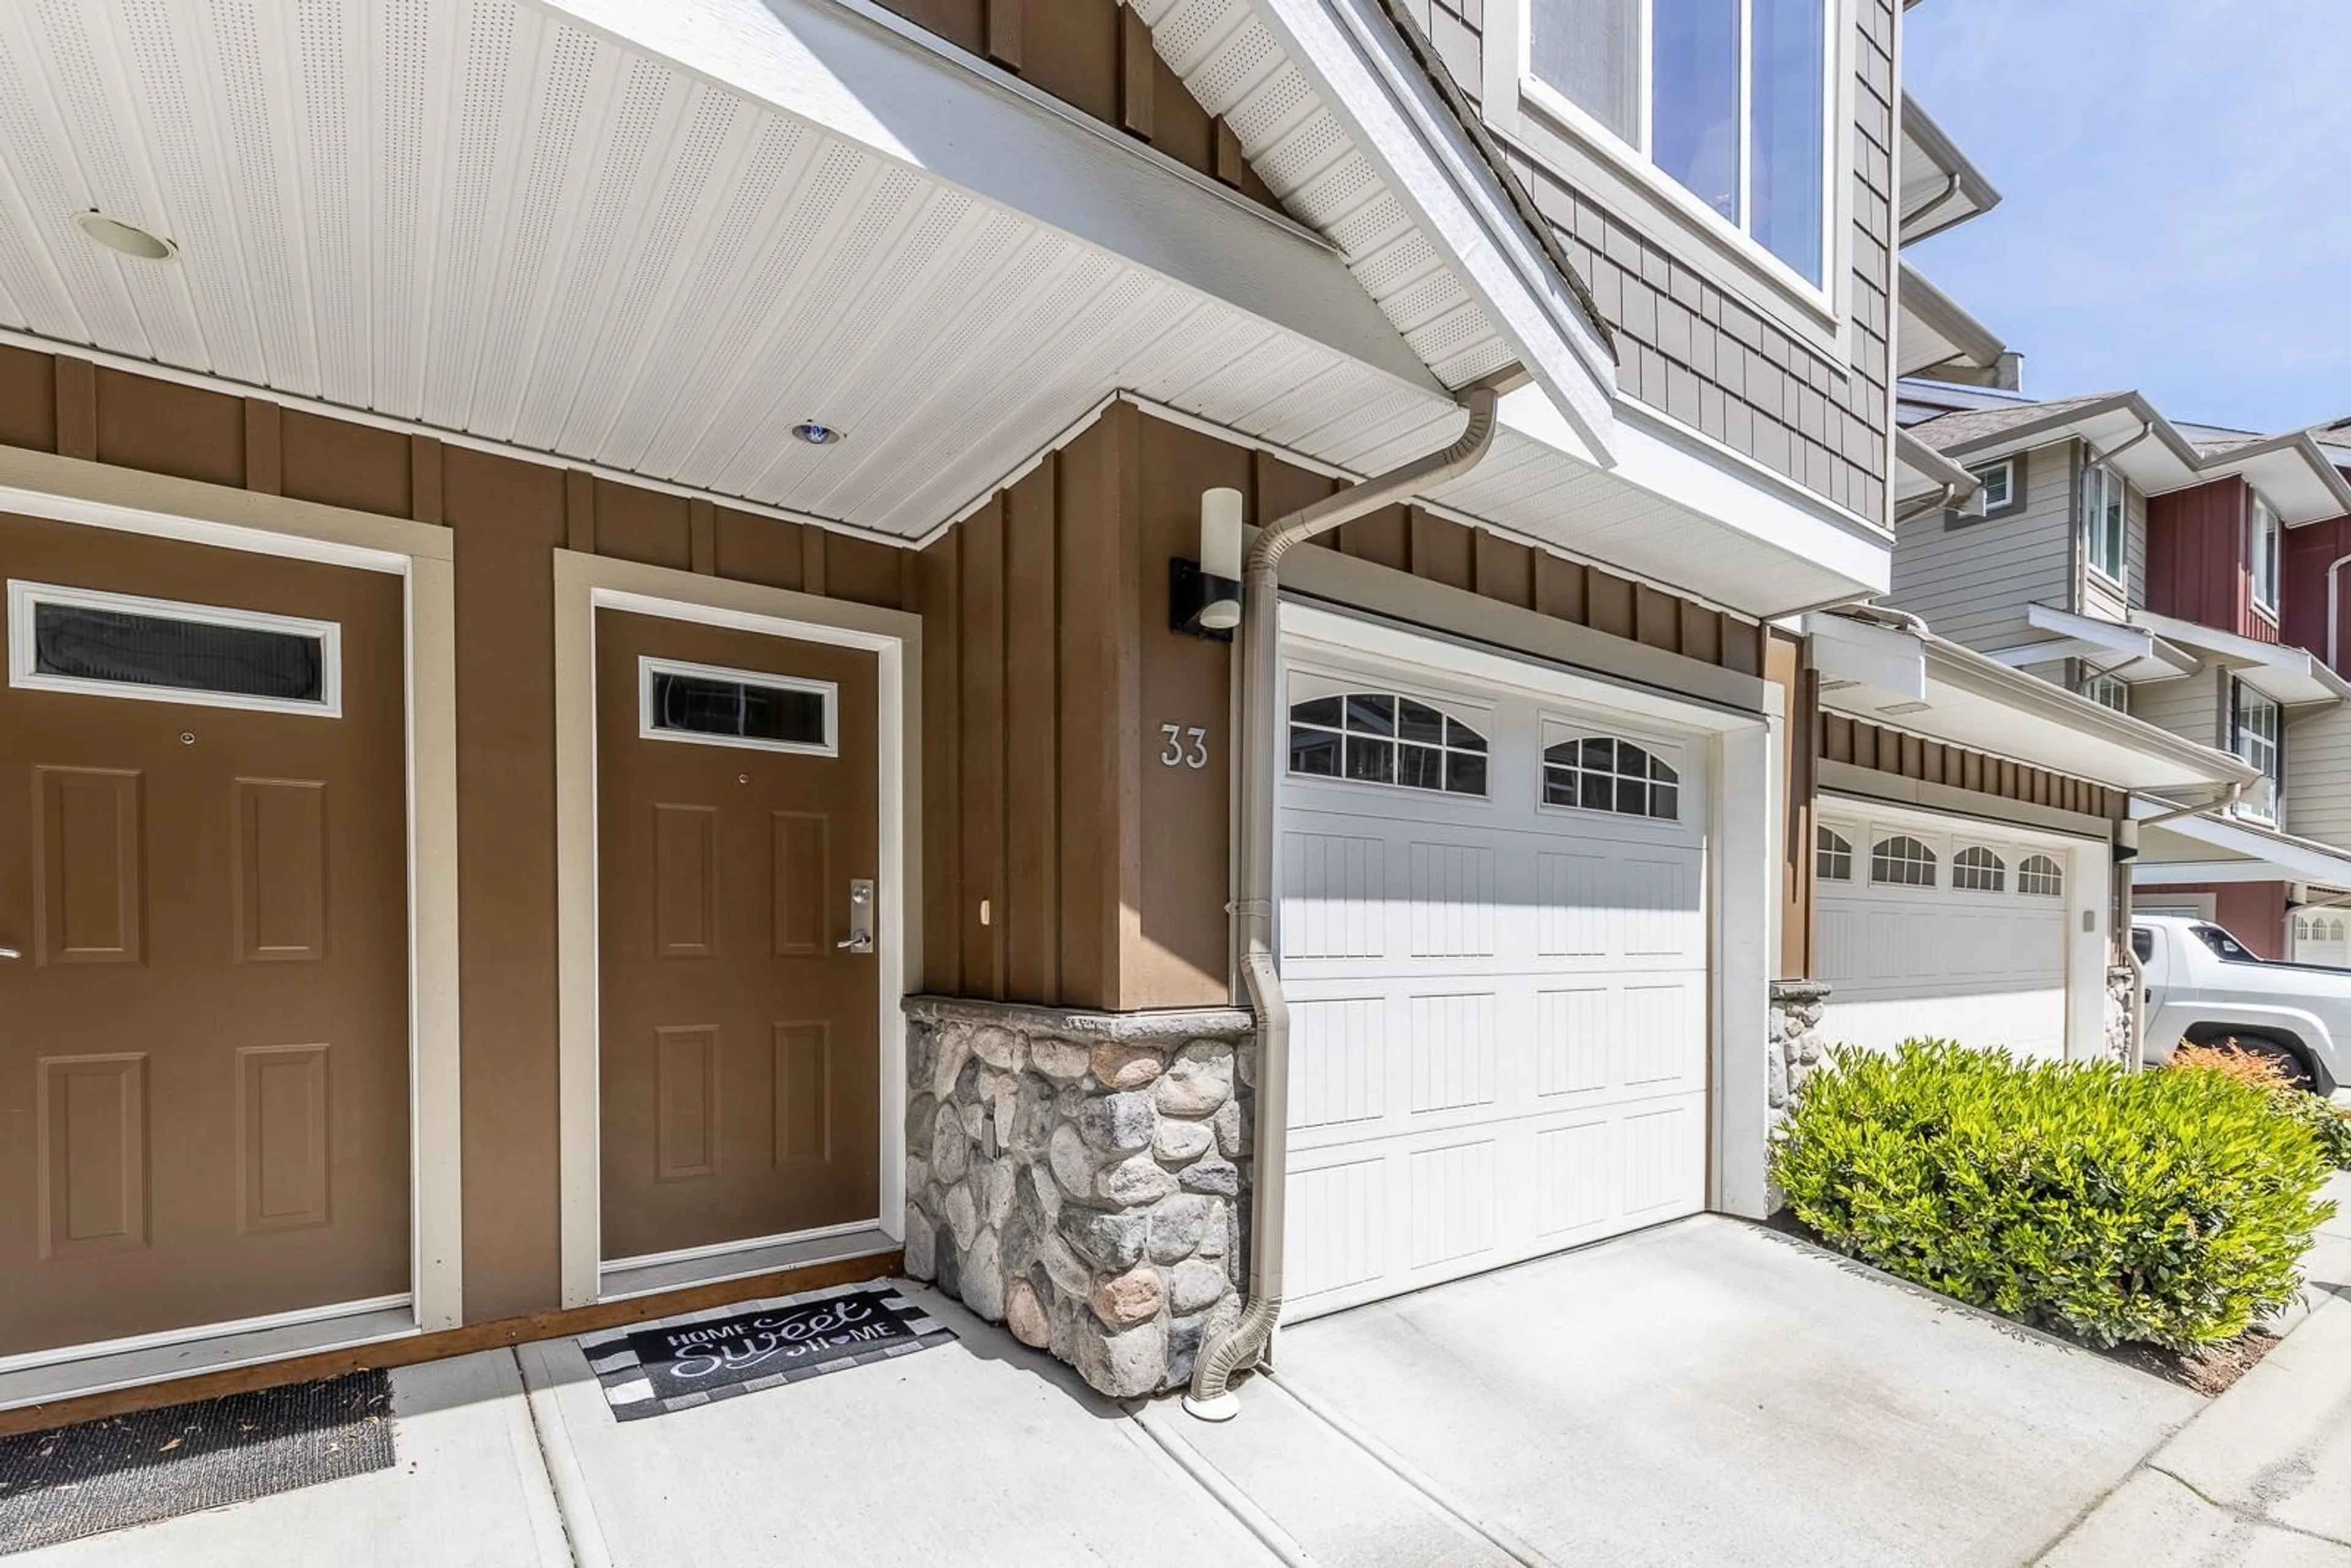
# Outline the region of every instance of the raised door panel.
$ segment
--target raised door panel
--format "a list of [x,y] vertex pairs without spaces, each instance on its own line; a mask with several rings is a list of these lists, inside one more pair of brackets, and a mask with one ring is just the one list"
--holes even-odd
[[653,805],[653,891],[656,955],[664,958],[703,958],[717,956],[719,880],[717,859],[717,812],[715,807],[664,803]]
[[319,961],[326,956],[326,786],[320,781],[239,778],[233,783],[235,850],[233,895],[238,958],[250,962]]
[[46,1058],[38,1063],[37,1147],[40,1256],[45,1259],[136,1249],[147,1245],[149,1142],[145,1053]]
[[707,1176],[716,1173],[719,1162],[719,1090],[718,1030],[709,1026],[678,1026],[655,1030],[655,1175],[664,1181]]
[[239,1227],[247,1233],[296,1228],[326,1224],[329,1218],[329,1048],[323,1044],[240,1048],[236,1054]]
[[37,843],[40,862],[35,918],[38,954],[44,964],[138,964],[143,960],[144,935],[141,776],[135,770],[43,767],[37,768]]
[[774,1033],[774,1159],[779,1164],[797,1159],[829,1159],[831,1145],[831,1078],[830,1027],[823,1021],[777,1024]]
[[820,956],[826,950],[825,901],[831,879],[828,873],[830,821],[824,814],[779,810],[772,813],[772,898],[773,953],[778,957]]

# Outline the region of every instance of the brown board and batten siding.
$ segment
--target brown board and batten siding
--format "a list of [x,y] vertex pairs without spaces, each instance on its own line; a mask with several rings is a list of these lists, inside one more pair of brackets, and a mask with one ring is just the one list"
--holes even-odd
[[559,1301],[553,592],[551,551],[563,547],[904,609],[916,591],[909,551],[438,440],[12,347],[0,346],[0,444],[451,528],[454,533],[457,660],[457,763],[465,1318],[472,1322],[546,1310]]
[[1221,120],[1210,117],[1156,52],[1148,26],[1117,0],[881,0],[889,11],[1105,125],[1113,126],[1184,165],[1278,211],[1279,204],[1242,155],[1239,140]]
[[2127,794],[2098,784],[1902,732],[1838,714],[1823,714],[1819,728],[1819,759],[2012,801],[2112,821],[2119,820],[2127,806]]
[[[1330,495],[1339,482],[1119,402],[923,552],[925,639],[925,959],[932,988],[976,998],[1126,1010],[1221,1004],[1230,999],[1231,648],[1168,630],[1168,561],[1196,553],[1200,491],[1219,485],[1242,490],[1248,519],[1259,524]],[[1316,545],[1386,569],[1748,675],[1763,671],[1762,629],[1662,591],[1402,505],[1347,524]]]

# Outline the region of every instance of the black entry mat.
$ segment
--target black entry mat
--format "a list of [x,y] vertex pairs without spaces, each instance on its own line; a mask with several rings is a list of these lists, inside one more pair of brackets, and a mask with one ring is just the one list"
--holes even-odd
[[954,1339],[954,1333],[883,1281],[747,1302],[632,1328],[599,1333],[578,1340],[617,1419],[631,1420],[674,1411],[913,1353]]
[[105,1418],[43,1432],[0,1437],[0,1554],[11,1553],[385,1469],[394,1462],[388,1375],[379,1369]]

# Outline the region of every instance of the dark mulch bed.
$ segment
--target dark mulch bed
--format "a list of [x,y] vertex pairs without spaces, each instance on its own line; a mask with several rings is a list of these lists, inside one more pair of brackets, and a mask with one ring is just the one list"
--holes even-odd
[[2238,1337],[2189,1353],[2176,1352],[2141,1343],[2124,1343],[2104,1353],[2112,1360],[2192,1389],[2210,1398],[2227,1390],[2279,1343],[2279,1337],[2255,1328]]
[[[2241,1378],[2279,1343],[2279,1337],[2256,1327],[2231,1340],[2189,1353],[2177,1352],[2134,1341],[2105,1349],[2085,1344],[2057,1329],[2032,1325],[2041,1332],[2094,1352],[2137,1371],[2185,1386],[2208,1397],[2217,1396]],[[1761,1223],[1768,1228],[1794,1237],[1842,1257],[1845,1256],[1783,1207]]]

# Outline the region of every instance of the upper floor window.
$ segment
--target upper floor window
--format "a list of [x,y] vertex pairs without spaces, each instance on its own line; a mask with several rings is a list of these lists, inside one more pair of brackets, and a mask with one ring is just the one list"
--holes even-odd
[[1970,469],[1970,474],[1977,481],[1978,488],[1968,509],[1976,515],[1985,516],[2004,511],[2015,504],[2018,459],[2011,457],[1986,466]]
[[2238,757],[2255,768],[2271,783],[2271,800],[2257,807],[2249,800],[2247,814],[2274,819],[2276,786],[2282,782],[2280,736],[2281,713],[2277,704],[2239,680],[2233,683],[2232,716],[2232,749]]
[[1678,820],[1679,773],[1673,766],[1632,741],[1593,736],[1551,745],[1544,751],[1543,803],[1669,821]]
[[1393,694],[1364,692],[1314,698],[1291,705],[1289,732],[1290,771],[1295,775],[1338,779],[1481,798],[1487,794],[1487,741],[1482,735],[1426,703]]
[[2095,571],[2116,585],[2123,583],[2126,566],[2126,485],[2122,476],[2101,461],[2092,460],[2083,469],[2081,493],[2081,522],[2088,563]]
[[2105,674],[2096,674],[2086,676],[2080,688],[2081,695],[2116,712],[2127,714],[2129,710],[2129,688],[2127,684],[2116,676]]
[[2279,601],[2280,560],[2282,550],[2280,521],[2277,512],[2256,493],[2251,500],[2249,558],[2253,607],[2274,620]]
[[1823,284],[1825,248],[1827,0],[1531,0],[1529,37],[1531,74],[1817,288]]

